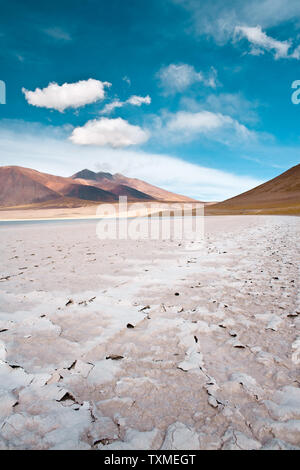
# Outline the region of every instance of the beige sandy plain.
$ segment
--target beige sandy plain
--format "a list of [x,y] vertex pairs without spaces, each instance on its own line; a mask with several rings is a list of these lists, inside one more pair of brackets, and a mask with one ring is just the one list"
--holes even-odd
[[299,384],[300,346],[299,251],[300,219],[292,216],[229,216],[205,218],[205,239],[194,242],[143,240],[99,240],[96,235],[96,221],[55,222],[1,225],[0,362],[0,448],[7,449],[292,449],[300,446],[300,391]]
[[146,202],[128,202],[127,205],[116,203],[109,203],[105,204],[91,203],[81,207],[43,208],[26,208],[22,207],[18,208],[0,208],[0,221],[11,221],[18,220],[22,221],[31,220],[64,220],[95,219],[101,217],[140,217],[161,212],[184,211],[187,213],[194,209],[201,209],[214,203],[191,202],[187,203],[177,202]]

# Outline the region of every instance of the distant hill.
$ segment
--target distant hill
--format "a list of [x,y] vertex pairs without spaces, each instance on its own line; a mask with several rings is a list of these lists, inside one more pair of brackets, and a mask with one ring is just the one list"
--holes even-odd
[[0,168],[0,207],[22,207],[31,205],[35,208],[42,207],[75,207],[98,202],[117,202],[120,196],[127,196],[129,201],[179,201],[190,200],[189,198],[171,193],[139,180],[129,179],[122,175],[115,175],[105,172],[96,173],[86,169],[81,171],[70,177],[62,177],[40,172],[32,169],[15,166],[4,166]]
[[[88,182],[88,184],[92,184],[102,189],[110,191],[118,195],[125,195],[135,197],[138,199],[143,199],[143,198],[168,202],[188,202],[193,200],[191,198],[173,193],[152,185],[142,180],[134,178],[129,178],[119,173],[115,174],[102,172],[96,173],[86,169],[73,175],[71,178],[78,181],[82,184]],[[136,193],[132,192],[136,189]]]
[[208,206],[206,209],[206,215],[219,214],[300,214],[300,163],[275,178],[251,190],[222,202]]
[[104,178],[109,180],[113,180],[113,175],[107,172],[99,172],[97,173],[87,169],[85,169],[78,172],[71,177],[74,179],[83,179],[87,180],[100,181]]

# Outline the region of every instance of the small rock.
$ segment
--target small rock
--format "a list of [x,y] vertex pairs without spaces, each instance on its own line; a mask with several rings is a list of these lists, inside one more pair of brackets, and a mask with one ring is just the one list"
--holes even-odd
[[139,310],[141,312],[151,308],[148,304],[147,306],[144,307]]
[[120,355],[110,355],[106,357],[106,360],[112,359],[110,360],[117,360],[115,361],[120,360],[122,360],[124,357]]

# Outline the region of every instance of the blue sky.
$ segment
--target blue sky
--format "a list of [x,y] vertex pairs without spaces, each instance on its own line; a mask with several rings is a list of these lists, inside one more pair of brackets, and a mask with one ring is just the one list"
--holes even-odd
[[300,107],[292,103],[292,83],[300,78],[300,3],[295,0],[265,0],[231,1],[171,0],[114,0],[56,1],[13,1],[9,2],[0,1],[0,79],[6,83],[6,104],[0,106],[0,165],[20,165],[67,176],[83,168],[119,172],[204,200],[219,200],[235,195],[277,175],[300,161],[299,117]]

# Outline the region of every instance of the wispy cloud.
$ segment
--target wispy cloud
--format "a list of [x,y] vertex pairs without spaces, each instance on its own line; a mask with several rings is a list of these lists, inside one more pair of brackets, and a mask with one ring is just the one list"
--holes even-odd
[[180,104],[182,108],[192,112],[198,112],[204,109],[216,113],[221,113],[232,117],[244,123],[253,124],[257,123],[260,119],[258,113],[258,108],[265,105],[254,99],[250,100],[245,97],[242,92],[232,93],[222,93],[212,93],[208,95],[199,102],[193,98],[183,96],[180,101]]
[[282,170],[286,170],[286,166],[266,161],[267,160],[263,158],[259,158],[246,155],[241,155],[241,158],[248,161],[256,163],[262,166],[274,168]]
[[132,95],[126,102],[126,103],[139,107],[143,104],[151,104],[151,99],[149,95],[148,95],[145,97],[138,96],[136,95]]
[[71,35],[66,31],[63,29],[59,27],[52,27],[44,29],[43,28],[43,32],[50,37],[56,40],[63,41],[71,41],[72,39]]
[[249,0],[245,1],[237,0],[232,0],[224,2],[224,0],[216,0],[213,2],[206,0],[171,0],[175,3],[180,5],[184,8],[191,12],[192,26],[191,30],[198,35],[208,35],[214,38],[218,42],[223,43],[231,40],[234,30],[236,26],[248,26],[253,27],[260,25],[264,30],[278,25],[287,21],[292,21],[299,18],[300,12],[300,2],[297,0]]
[[123,81],[127,83],[128,86],[131,86],[131,81],[129,77],[128,76],[124,76],[122,79]]
[[23,63],[25,60],[25,59],[24,55],[23,55],[19,53],[15,53],[15,56],[19,62]]
[[300,59],[300,51],[298,46],[292,53],[288,53],[291,47],[291,41],[280,41],[273,38],[269,36],[264,32],[260,26],[253,27],[243,26],[237,26],[234,31],[234,35],[235,39],[239,39],[246,38],[250,42],[251,46],[250,54],[255,55],[259,55],[264,54],[265,51],[268,51],[274,54],[274,59],[287,58],[291,58]]
[[112,113],[115,109],[120,108],[121,108],[124,106],[124,102],[119,101],[118,99],[106,104],[102,110],[101,109],[100,114],[108,114]]
[[188,64],[171,64],[161,68],[157,74],[160,85],[164,91],[165,94],[172,94],[182,92],[195,83],[201,83],[205,86],[216,88],[217,84],[217,74],[216,70],[212,66],[209,73],[205,74],[201,71],[197,72],[194,67]]
[[255,132],[247,128],[246,126],[230,116],[203,109],[197,112],[182,110],[175,113],[166,112],[161,116],[157,116],[152,132],[154,140],[167,144],[168,146],[195,141],[207,140],[221,143],[227,146],[235,145],[256,140],[257,136]]
[[144,97],[133,95],[125,101],[115,100],[105,105],[105,107],[101,110],[100,114],[109,114],[113,112],[116,108],[121,108],[126,105],[130,105],[139,107],[143,104],[151,104],[151,97],[148,95]]

